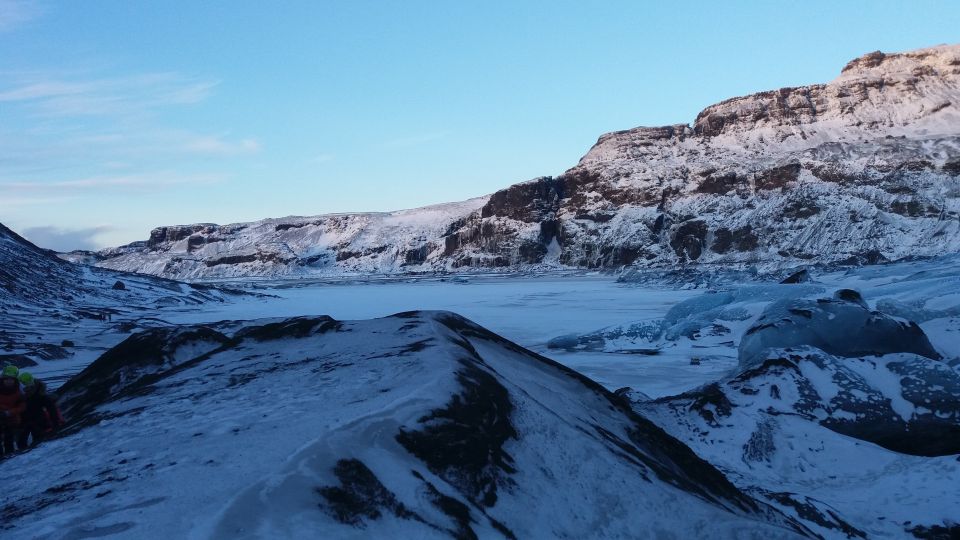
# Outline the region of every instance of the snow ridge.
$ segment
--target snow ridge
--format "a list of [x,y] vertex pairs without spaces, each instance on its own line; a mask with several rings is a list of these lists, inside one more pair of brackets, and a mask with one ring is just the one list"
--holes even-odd
[[136,334],[97,361],[61,388],[65,411],[76,419],[67,435],[12,459],[0,507],[5,538],[66,537],[100,531],[146,538],[414,537],[419,538],[529,538],[533,537],[656,538],[667,533],[685,537],[796,538],[810,535],[804,526],[739,491],[718,471],[597,384],[449,312],[409,312],[377,320],[348,322],[319,317],[232,322]]

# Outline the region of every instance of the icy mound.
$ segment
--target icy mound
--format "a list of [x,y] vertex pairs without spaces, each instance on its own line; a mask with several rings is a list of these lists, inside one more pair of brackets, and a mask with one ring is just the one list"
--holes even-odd
[[739,344],[739,362],[742,367],[750,367],[765,359],[765,352],[770,349],[810,346],[835,356],[858,357],[896,353],[911,353],[938,360],[942,356],[934,349],[923,330],[914,322],[905,322],[869,309],[858,292],[848,289],[837,291],[832,299],[780,301],[768,307],[754,325],[746,331]]
[[[814,283],[748,286],[702,294],[674,305],[662,319],[632,323],[553,341],[573,351],[613,351],[654,347],[662,353],[637,363],[639,371],[661,363],[660,373],[701,373],[701,381],[713,381],[683,394],[654,400],[626,387],[617,393],[633,402],[635,409],[686,443],[728,475],[738,487],[773,504],[827,538],[904,537],[911,531],[947,531],[960,520],[960,493],[954,488],[960,473],[960,375],[956,335],[960,277],[955,256],[929,261],[914,261],[814,276]],[[711,361],[732,371],[708,378]],[[850,287],[867,290],[874,311]],[[695,365],[682,357],[702,359]],[[899,310],[883,313],[889,305]]]
[[572,350],[596,350],[614,351],[641,347],[656,348],[684,339],[695,340],[711,336],[728,340],[737,334],[733,330],[744,327],[757,316],[763,307],[777,301],[788,301],[817,294],[824,290],[822,286],[810,284],[765,284],[744,286],[728,290],[714,291],[677,303],[669,309],[662,319],[635,322],[606,328],[584,334],[559,336],[548,343],[549,348]]
[[899,353],[867,358],[837,357],[812,348],[769,351],[762,360],[728,378],[681,395],[637,404],[636,408],[730,475],[739,487],[767,499],[827,537],[901,536],[917,524],[937,525],[960,521],[960,495],[953,486],[960,475],[960,464],[953,455],[960,453],[960,372],[942,362],[914,354]]
[[809,534],[801,525],[738,491],[722,474],[599,385],[449,312],[412,312],[372,321],[342,322],[325,317],[228,323],[175,330],[155,330],[134,336],[98,360],[64,388],[65,408],[75,416],[71,434],[9,460],[0,505],[5,538],[68,537],[115,534],[141,538],[338,538],[347,537],[394,538],[679,537],[784,538]]
[[766,414],[796,414],[838,432],[907,454],[934,456],[960,453],[960,371],[941,362],[912,354],[894,354],[865,358],[844,358],[810,348],[768,351],[764,359],[733,377],[680,396],[680,400],[691,399],[697,404],[691,408],[712,424],[719,425],[737,403],[764,409]]

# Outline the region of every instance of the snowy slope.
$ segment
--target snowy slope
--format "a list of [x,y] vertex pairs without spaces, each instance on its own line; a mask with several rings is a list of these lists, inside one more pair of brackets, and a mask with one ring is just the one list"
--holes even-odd
[[361,214],[267,220],[249,224],[160,227],[146,241],[93,254],[73,254],[107,267],[179,278],[433,271],[486,268],[569,267],[581,268],[662,267],[680,264],[778,268],[804,263],[864,264],[913,256],[935,256],[960,251],[960,44],[894,54],[872,53],[854,60],[830,83],[768,91],[724,101],[703,110],[692,124],[626,130],[603,135],[575,167],[560,176],[538,178],[471,201],[389,214]]
[[238,294],[211,287],[181,283],[152,276],[138,275],[74,264],[61,260],[54,253],[38,248],[0,223],[0,352],[0,363],[13,363],[43,373],[47,363],[84,365],[90,362],[104,341],[112,346],[134,328],[153,325],[167,311],[194,307],[209,303],[222,303]]
[[62,388],[66,412],[75,421],[68,435],[5,462],[5,485],[0,502],[4,538],[119,536],[143,538],[446,538],[624,538],[790,538],[810,534],[804,527],[739,492],[716,470],[595,383],[449,312],[412,312],[372,321],[342,322],[325,317],[264,320],[158,330],[138,334],[113,349]]
[[955,488],[960,475],[960,371],[943,363],[907,353],[848,359],[810,349],[769,351],[765,362],[713,384],[679,396],[638,403],[637,408],[727,474],[740,487],[804,520],[813,530],[830,537],[900,537],[916,527],[955,526],[960,520],[960,496]]
[[51,307],[80,308],[97,304],[109,305],[138,304],[195,304],[223,297],[221,293],[210,287],[191,285],[154,277],[137,275],[74,264],[61,259],[54,253],[38,248],[0,223],[0,310],[8,310],[17,307]]
[[311,217],[291,217],[220,226],[211,224],[165,227],[154,229],[148,242],[102,251],[92,256],[72,254],[65,257],[88,261],[104,267],[185,279],[266,276],[274,277],[319,274],[391,273],[421,270],[428,256],[437,250],[448,230],[484,205],[486,197],[461,202],[388,213],[340,214]]

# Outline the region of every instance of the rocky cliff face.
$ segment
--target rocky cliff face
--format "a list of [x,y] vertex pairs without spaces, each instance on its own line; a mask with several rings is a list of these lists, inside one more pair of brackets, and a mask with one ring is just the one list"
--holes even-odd
[[595,268],[670,266],[681,264],[788,266],[806,262],[855,264],[960,251],[960,46],[954,45],[896,54],[870,53],[849,63],[831,83],[770,91],[724,101],[702,110],[693,124],[634,129],[603,135],[575,167],[557,177],[542,177],[470,202],[390,214],[287,219],[228,226],[197,225],[156,229],[148,242],[99,253],[103,266],[186,278],[311,272],[397,272],[548,265]]

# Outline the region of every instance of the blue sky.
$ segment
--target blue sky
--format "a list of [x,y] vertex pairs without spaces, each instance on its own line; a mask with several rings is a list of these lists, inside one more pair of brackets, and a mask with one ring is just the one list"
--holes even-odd
[[574,165],[601,133],[638,126],[691,122],[700,109],[722,99],[763,90],[832,80],[848,60],[872,50],[898,51],[960,41],[960,1],[745,2],[419,1],[165,1],[161,2],[0,0],[0,220],[46,248],[65,249],[115,245],[145,238],[155,225],[201,222],[226,223],[292,215],[400,209],[479,196],[536,176],[557,174]]

